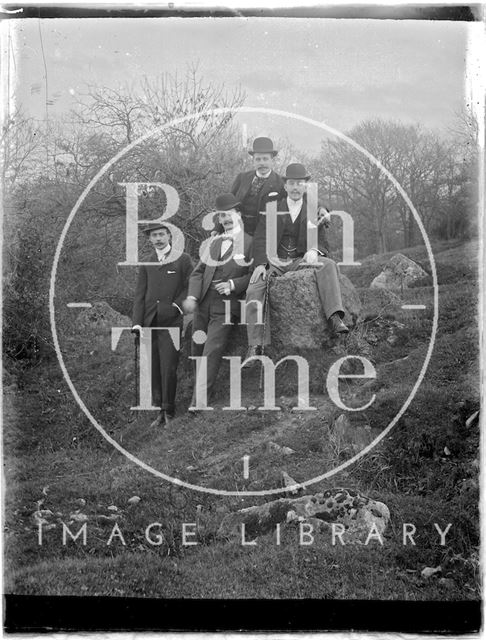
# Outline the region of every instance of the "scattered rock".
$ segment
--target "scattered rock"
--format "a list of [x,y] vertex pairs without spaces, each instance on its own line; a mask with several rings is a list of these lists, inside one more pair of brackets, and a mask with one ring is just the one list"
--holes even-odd
[[434,568],[430,567],[426,567],[421,571],[421,575],[425,578],[429,578],[435,574],[441,572],[442,570],[441,566],[439,565],[438,567]]
[[115,512],[118,511],[118,507],[115,505],[111,505],[107,507],[107,510]]
[[354,490],[336,488],[325,492],[292,499],[283,498],[257,506],[242,509],[227,515],[222,521],[218,531],[218,536],[223,537],[241,536],[241,525],[245,524],[245,537],[249,540],[274,530],[277,523],[308,522],[317,530],[331,531],[331,523],[340,523],[344,526],[343,541],[347,543],[363,542],[369,534],[372,526],[382,536],[390,519],[390,512],[385,504],[371,499]]
[[446,456],[450,456],[451,454],[451,453],[448,447],[446,446],[445,446],[443,451]]
[[35,525],[39,526],[40,525],[46,525],[49,523],[46,517],[52,516],[53,512],[50,510],[41,510],[37,509],[39,510],[34,511],[33,515],[32,515]]
[[453,579],[449,578],[441,577],[439,580],[439,584],[444,587],[448,589],[454,589],[455,587],[455,583]]
[[81,507],[84,507],[86,504],[86,500],[82,498],[79,498],[75,500],[75,504]]
[[427,278],[427,273],[415,262],[401,253],[396,253],[385,266],[383,270],[379,275],[375,277],[369,288],[382,288],[394,291],[401,291],[410,287],[414,283],[424,278]]
[[136,496],[132,496],[129,500],[128,498],[128,504],[138,504],[141,500],[141,498],[140,497],[135,495]]
[[86,514],[76,512],[69,515],[71,521],[80,522],[84,522],[88,521],[88,517]]
[[271,441],[269,441],[267,447],[270,452],[277,453],[284,455],[291,455],[295,453],[296,452],[292,449],[288,447],[279,445]]
[[111,522],[115,521],[120,518],[120,514],[111,514],[108,516],[102,515],[104,514],[100,514],[95,516],[95,519],[99,522]]
[[474,422],[475,420],[479,418],[479,411],[477,411],[471,415],[466,421],[465,425],[469,428]]

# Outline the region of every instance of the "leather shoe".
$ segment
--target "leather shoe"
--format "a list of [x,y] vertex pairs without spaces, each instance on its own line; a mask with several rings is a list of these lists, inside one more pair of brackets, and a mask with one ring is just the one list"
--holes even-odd
[[156,428],[162,427],[166,425],[166,420],[165,411],[161,410],[159,414],[155,420],[151,423],[150,427],[155,429]]
[[338,313],[334,313],[329,319],[333,332],[338,335],[341,334],[345,334],[349,333],[349,330],[342,320],[342,319]]
[[246,353],[242,366],[244,368],[250,368],[256,365],[258,361],[256,360],[250,360],[248,363],[248,359],[262,354],[262,349],[261,345],[255,345],[253,346],[249,346]]

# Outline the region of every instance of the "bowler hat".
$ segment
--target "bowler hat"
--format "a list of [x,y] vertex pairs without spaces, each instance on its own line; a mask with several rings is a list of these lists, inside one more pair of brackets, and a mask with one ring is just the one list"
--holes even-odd
[[273,149],[273,143],[271,139],[266,137],[259,137],[254,139],[253,144],[253,149],[248,151],[249,155],[254,155],[255,153],[266,154],[270,154],[273,156],[277,155],[278,151]]
[[288,179],[299,180],[309,180],[310,176],[303,165],[299,163],[292,163],[287,166],[285,175],[283,180],[290,180]]
[[236,199],[232,193],[225,193],[220,195],[216,198],[215,205],[217,211],[227,211],[232,209],[240,205],[240,201]]
[[150,223],[143,228],[143,232],[148,235],[153,231],[161,229],[165,229],[170,235],[170,230],[165,223]]

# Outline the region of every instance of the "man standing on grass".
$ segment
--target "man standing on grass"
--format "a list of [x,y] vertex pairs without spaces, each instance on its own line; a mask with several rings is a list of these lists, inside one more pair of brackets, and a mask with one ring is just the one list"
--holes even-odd
[[[276,244],[277,254],[280,264],[267,255],[267,222],[266,215],[261,215],[255,234],[253,246],[254,270],[251,277],[246,296],[247,312],[247,330],[249,347],[245,359],[262,354],[262,345],[270,344],[270,329],[268,319],[265,323],[265,332],[263,324],[259,324],[258,310],[266,305],[267,280],[272,274],[281,275],[287,272],[312,267],[315,271],[316,282],[324,317],[336,334],[346,334],[349,330],[343,322],[344,312],[342,303],[338,269],[336,263],[327,257],[319,242],[314,246],[307,247],[307,230],[309,221],[307,211],[306,186],[310,177],[302,164],[294,163],[287,166],[284,185],[286,197],[278,202],[277,212],[286,212],[285,215],[277,215],[276,226]],[[325,217],[320,215],[320,211],[317,219],[318,231],[325,225]],[[257,363],[252,359],[246,366],[251,366]],[[248,304],[255,301],[261,304]]]
[[190,411],[200,409],[201,399],[210,399],[221,363],[222,357],[232,325],[228,320],[236,321],[240,314],[240,299],[244,296],[250,277],[251,252],[252,238],[244,232],[239,208],[240,204],[233,194],[227,193],[216,197],[217,220],[224,230],[223,234],[213,236],[206,252],[190,276],[187,299],[182,303],[186,313],[194,313],[191,349],[192,357],[206,357],[206,376],[197,375],[198,368],[196,365],[196,379]]
[[[144,230],[153,248],[151,256],[147,262],[153,262],[153,265],[141,265],[136,288],[133,309],[133,333],[140,333],[142,327],[170,327],[179,329],[179,338],[182,331],[183,319],[182,302],[186,296],[189,277],[192,270],[192,263],[188,254],[184,253],[171,261],[172,239],[169,228],[163,224],[155,223],[150,225]],[[166,426],[174,416],[177,381],[177,369],[179,358],[179,349],[175,348],[172,338],[167,330],[152,331],[152,373],[151,377],[153,406],[160,406],[160,413],[150,427]]]

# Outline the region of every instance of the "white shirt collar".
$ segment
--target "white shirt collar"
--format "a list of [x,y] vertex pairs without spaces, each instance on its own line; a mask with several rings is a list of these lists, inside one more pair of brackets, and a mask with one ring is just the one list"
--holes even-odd
[[287,197],[287,203],[290,215],[292,219],[292,222],[296,222],[295,221],[299,214],[301,210],[303,203],[303,198],[302,198],[297,201],[292,200],[290,197]]
[[158,260],[160,261],[166,258],[169,253],[170,253],[171,249],[171,245],[169,244],[163,249],[159,249],[155,248],[157,255]]
[[233,238],[238,235],[241,231],[242,229],[240,225],[238,224],[239,225],[235,225],[229,232],[225,233],[224,232],[224,237],[227,238]]

